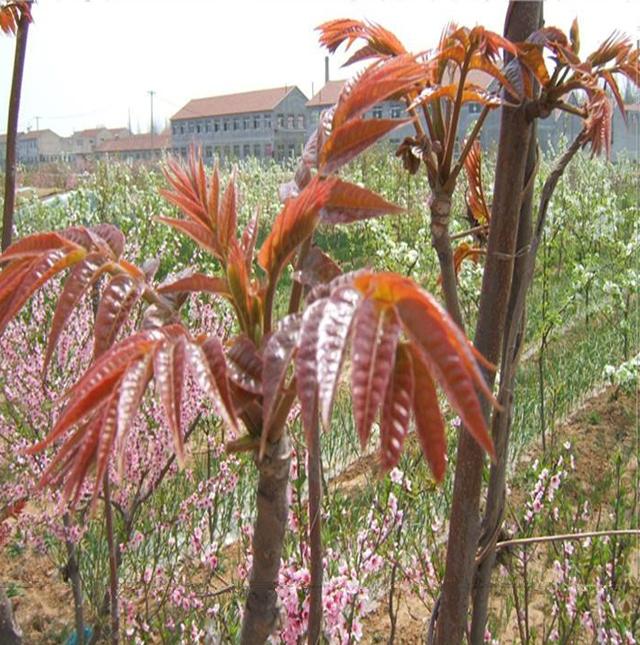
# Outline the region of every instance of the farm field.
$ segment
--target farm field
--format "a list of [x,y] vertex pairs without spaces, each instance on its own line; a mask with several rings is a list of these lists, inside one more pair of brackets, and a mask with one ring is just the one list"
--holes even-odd
[[[638,528],[638,384],[640,365],[638,326],[638,170],[634,164],[593,159],[579,153],[558,184],[549,210],[527,307],[525,343],[516,382],[504,526],[497,543],[515,539]],[[257,474],[251,452],[225,452],[224,443],[232,439],[192,380],[186,379],[182,403],[186,464],[178,469],[172,435],[160,405],[149,392],[127,438],[121,463],[113,463],[111,496],[123,643],[237,642],[249,573]],[[42,381],[43,363],[58,285],[54,281],[40,291],[0,339],[0,573],[28,643],[65,643],[74,630],[74,590],[82,589],[85,624],[95,631],[108,625],[110,576],[107,529],[101,511],[102,495],[93,511],[88,485],[75,511],[66,511],[61,490],[35,487],[54,454],[52,450],[26,457],[23,450],[46,436],[60,410],[59,396],[91,361],[94,306],[89,292],[63,330],[46,381]],[[443,401],[448,440],[447,468],[443,483],[436,485],[411,428],[404,453],[388,475],[379,470],[377,423],[363,454],[360,447],[347,385],[338,386],[330,428],[321,434],[322,536],[324,547],[324,630],[328,642],[422,643],[443,577],[459,418]],[[640,628],[640,553],[638,535],[613,535],[499,547],[486,642],[632,643]],[[160,260],[154,280],[159,283],[191,265],[214,275],[219,261],[153,217],[178,214],[160,194],[167,181],[159,172],[126,165],[100,165],[63,201],[25,198],[16,215],[17,237],[65,227],[113,223],[127,238],[126,259],[139,266],[149,257]],[[440,273],[430,240],[426,201],[429,190],[425,177],[405,174],[400,160],[383,148],[362,155],[341,174],[345,180],[365,186],[406,211],[341,227],[319,227],[314,239],[346,272],[362,267],[402,274],[441,299]],[[289,414],[292,446],[287,530],[277,592],[283,613],[275,642],[301,643],[308,613],[309,566],[306,447],[298,409]],[[291,179],[296,167],[246,161],[236,165],[240,228],[260,211],[259,247],[281,207],[277,187]],[[190,327],[217,333],[227,340],[237,331],[231,307],[219,295],[190,295],[181,314]],[[469,329],[475,327],[484,259],[463,261],[458,276],[459,302]],[[463,178],[454,196],[450,229],[452,237],[468,228]],[[273,301],[274,311],[285,313],[293,272],[289,266]],[[552,163],[542,158],[535,188],[534,204]],[[492,183],[494,159],[489,154],[483,166],[485,191]],[[130,333],[143,312],[140,304],[121,333]],[[222,168],[220,184],[225,185],[232,169]]]

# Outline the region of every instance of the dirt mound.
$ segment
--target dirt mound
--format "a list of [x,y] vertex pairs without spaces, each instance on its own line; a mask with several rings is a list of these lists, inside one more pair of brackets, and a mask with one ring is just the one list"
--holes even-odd
[[[558,445],[568,441],[572,443],[575,462],[575,470],[570,481],[572,488],[564,494],[579,496],[587,494],[602,499],[615,497],[615,491],[609,489],[613,484],[609,475],[615,467],[613,456],[620,452],[624,461],[622,481],[632,487],[638,480],[638,443],[637,426],[639,398],[608,388],[590,398],[564,422],[554,429],[551,440]],[[431,610],[413,595],[408,594],[400,599],[394,644],[407,645],[423,643]],[[381,602],[380,607],[365,620],[363,644],[387,643],[390,631],[390,621],[386,602]],[[540,598],[533,598],[530,607],[530,618],[533,624],[544,621],[545,615]],[[503,634],[497,636],[500,643],[519,642],[515,616]],[[526,501],[528,492],[513,486],[508,503],[514,509]],[[519,465],[531,463],[542,454],[540,446],[535,445],[521,457]],[[496,589],[495,603],[502,604],[501,595],[511,593],[507,586]],[[538,568],[545,562],[544,549],[540,549],[535,558]],[[636,550],[631,557],[640,562],[640,550]],[[571,532],[572,527],[565,527],[567,532]]]

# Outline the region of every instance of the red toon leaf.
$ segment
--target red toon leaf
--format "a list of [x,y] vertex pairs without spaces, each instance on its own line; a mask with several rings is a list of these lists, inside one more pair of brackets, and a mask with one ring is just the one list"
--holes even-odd
[[332,130],[331,134],[322,147],[319,160],[321,173],[328,175],[356,157],[391,131],[406,124],[409,120],[389,119],[374,119],[368,120],[354,119]]
[[400,326],[393,310],[379,306],[371,300],[367,298],[358,309],[353,325],[353,337],[351,358],[352,366],[351,379],[354,416],[357,430],[363,449],[369,437],[371,427],[381,405],[393,368],[395,353],[400,331]]
[[329,199],[320,213],[322,223],[331,224],[345,224],[380,216],[389,213],[401,213],[404,209],[383,199],[380,195],[359,186],[338,179],[333,186]]
[[415,348],[410,348],[414,381],[413,405],[416,427],[416,434],[423,453],[436,481],[440,482],[443,480],[446,468],[446,438],[444,422],[440,411],[438,398],[433,380],[423,360]]
[[396,350],[395,363],[389,382],[383,405],[381,416],[380,437],[381,441],[380,450],[380,463],[383,470],[389,470],[396,466],[400,457],[409,426],[410,417],[414,399],[414,378],[411,358],[406,344],[399,344]]
[[335,290],[328,299],[321,319],[319,323],[317,356],[318,366],[319,398],[319,405],[322,422],[325,428],[329,427],[335,394],[340,373],[344,360],[356,309],[360,301],[360,295],[350,287],[343,287]]
[[107,258],[100,253],[91,253],[81,262],[74,267],[66,281],[61,295],[56,306],[45,355],[43,369],[43,375],[45,373],[60,335],[73,311],[86,291],[99,277],[103,272]]
[[480,144],[477,138],[473,143],[465,159],[464,164],[469,186],[467,193],[467,204],[474,218],[478,224],[487,224],[490,220],[490,212],[486,202],[482,185],[481,155]]
[[128,275],[120,274],[112,278],[102,294],[96,315],[95,328],[94,358],[98,357],[112,345],[118,333],[127,319],[131,311],[142,294],[142,285]]
[[301,408],[301,416],[309,451],[312,449],[312,444],[319,439],[317,435],[318,423],[318,380],[317,369],[318,327],[326,305],[326,300],[322,299],[315,302],[308,306],[303,314],[295,365],[296,389]]
[[158,395],[164,409],[169,426],[173,436],[177,459],[180,466],[184,466],[184,441],[181,426],[181,410],[186,361],[185,356],[185,345],[187,341],[183,336],[173,341],[169,339],[160,345],[154,356],[153,371]]
[[271,282],[275,280],[300,244],[313,232],[318,221],[320,209],[326,204],[336,178],[325,179],[315,177],[296,198],[287,200],[283,208],[277,216],[270,231],[261,248],[258,255],[258,263],[270,276]]
[[298,343],[301,328],[302,318],[299,314],[291,314],[282,319],[267,342],[264,352],[264,357],[262,365],[262,382],[263,404],[264,433],[268,434],[278,398],[284,387],[288,368],[294,351]]

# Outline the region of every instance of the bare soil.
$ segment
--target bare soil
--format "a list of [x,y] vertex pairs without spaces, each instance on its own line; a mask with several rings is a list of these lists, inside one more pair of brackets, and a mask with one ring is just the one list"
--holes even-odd
[[[568,441],[572,443],[576,469],[570,478],[568,494],[576,497],[588,494],[593,499],[613,499],[615,492],[607,490],[610,480],[609,475],[615,467],[613,458],[619,451],[623,459],[622,484],[631,487],[638,484],[638,453],[640,449],[638,442],[639,397],[615,392],[612,388],[608,388],[587,399],[582,406],[556,427],[551,440],[558,444]],[[431,607],[426,607],[416,596],[406,595],[400,601],[394,644],[405,645],[424,643]],[[385,601],[365,620],[363,644],[388,643],[390,627],[387,605]],[[540,593],[533,596],[529,607],[530,619],[533,626],[540,626],[545,619],[544,596]],[[520,643],[515,613],[511,614],[503,634],[497,636],[501,644]],[[507,515],[526,501],[529,492],[513,487],[507,503]],[[493,608],[499,611],[503,608],[506,596],[511,593],[510,588],[494,579],[496,593]],[[531,565],[535,573],[545,577],[546,548],[539,548]],[[528,465],[541,455],[541,445],[535,445],[519,459],[518,467]],[[638,575],[640,578],[640,548],[635,548],[630,559],[638,563]],[[571,532],[572,527],[568,526],[561,532]]]
[[22,629],[24,645],[47,645],[59,644],[67,630],[74,623],[73,600],[70,586],[63,581],[61,573],[47,556],[40,555],[31,551],[13,555],[5,549],[0,551],[0,580],[8,594],[15,593],[12,602],[16,619]]

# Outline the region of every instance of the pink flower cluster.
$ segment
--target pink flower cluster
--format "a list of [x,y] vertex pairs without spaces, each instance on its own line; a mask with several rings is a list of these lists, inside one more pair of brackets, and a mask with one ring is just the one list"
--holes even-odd
[[[537,480],[530,494],[529,500],[526,505],[526,509],[524,520],[527,526],[531,526],[537,517],[546,506],[550,506],[554,500],[557,492],[567,475],[567,471],[563,469],[564,461],[564,457],[560,454],[553,468],[553,473],[546,467],[539,471]],[[537,471],[539,467],[538,459],[533,463],[533,470]],[[554,508],[552,512],[556,519],[558,511]]]

